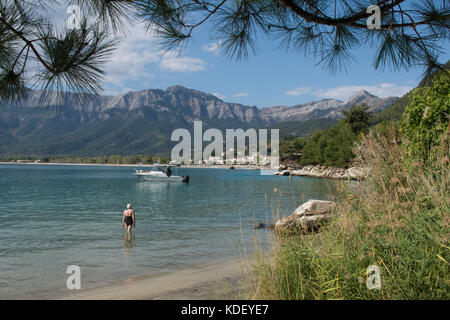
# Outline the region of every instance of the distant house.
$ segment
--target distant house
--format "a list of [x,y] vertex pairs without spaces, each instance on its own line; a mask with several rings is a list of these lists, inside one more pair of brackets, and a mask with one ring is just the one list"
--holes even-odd
[[223,164],[223,159],[220,157],[210,157],[209,159],[205,160],[205,163],[210,164]]

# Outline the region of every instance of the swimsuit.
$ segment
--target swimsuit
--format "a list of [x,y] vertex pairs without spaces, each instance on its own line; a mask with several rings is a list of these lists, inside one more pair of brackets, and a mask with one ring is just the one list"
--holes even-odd
[[125,224],[128,226],[132,224],[133,222],[132,216],[126,216],[125,219]]

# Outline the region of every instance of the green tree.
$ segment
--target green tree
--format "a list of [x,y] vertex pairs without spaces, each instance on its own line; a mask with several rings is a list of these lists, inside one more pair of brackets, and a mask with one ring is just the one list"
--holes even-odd
[[347,167],[354,157],[353,150],[354,143],[361,132],[366,132],[369,128],[371,115],[365,103],[360,105],[351,107],[348,111],[343,111],[345,118],[339,121],[337,125],[328,129],[315,131],[311,138],[304,146],[301,161],[303,165],[311,164],[315,165],[317,164],[329,166]]
[[280,141],[279,150],[281,158],[283,159],[287,158],[295,153],[300,153],[303,149],[306,143],[307,143],[307,139],[290,136],[284,136]]
[[[257,52],[256,40],[260,36],[278,40],[284,48],[302,51],[317,58],[318,62],[335,72],[354,60],[351,50],[363,45],[369,45],[375,48],[374,65],[376,69],[418,66],[425,67],[427,72],[439,67],[438,58],[444,41],[448,40],[450,11],[445,0],[54,0],[50,1],[34,0],[0,0],[0,100],[10,101],[20,99],[25,95],[28,88],[42,89],[44,98],[49,99],[53,90],[60,92],[64,90],[80,93],[79,97],[88,97],[101,91],[104,72],[102,68],[118,41],[110,38],[111,32],[125,31],[128,21],[145,22],[148,29],[158,33],[164,49],[182,49],[193,36],[195,30],[206,24],[212,36],[218,40],[223,51],[231,58],[246,58],[250,52]],[[80,23],[80,27],[56,31],[54,20],[46,18],[46,13],[52,10],[53,6],[75,4],[80,7],[83,18]],[[367,26],[367,19],[373,14],[366,9],[375,3],[381,11],[381,29],[370,30]]]
[[368,112],[369,107],[364,103],[360,104],[361,105],[351,107],[348,111],[342,111],[345,117],[344,121],[349,124],[352,130],[356,134],[365,131],[370,127],[371,114],[372,113]]
[[301,163],[305,165],[313,164],[314,165],[319,164],[328,166],[347,167],[354,156],[352,151],[356,136],[351,127],[345,120],[341,120],[335,127],[324,130],[317,130],[311,137],[304,147],[301,159]]
[[446,72],[435,78],[431,87],[418,88],[413,91],[410,98],[411,103],[407,106],[402,118],[400,129],[403,134],[411,141],[410,150],[411,154],[421,156],[425,161],[429,158],[432,147],[439,144],[443,133],[449,131],[450,103],[450,72]]

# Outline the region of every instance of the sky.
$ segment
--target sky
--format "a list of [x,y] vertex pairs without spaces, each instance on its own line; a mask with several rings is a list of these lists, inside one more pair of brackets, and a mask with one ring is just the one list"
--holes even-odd
[[[420,81],[423,70],[418,69],[394,71],[378,71],[373,68],[374,48],[363,47],[351,51],[356,60],[349,66],[347,71],[334,74],[317,64],[318,60],[311,56],[307,56],[296,51],[287,51],[279,48],[279,42],[271,41],[261,37],[257,41],[259,49],[255,55],[250,55],[248,59],[241,61],[230,60],[221,50],[218,40],[212,39],[207,25],[193,34],[193,39],[181,54],[173,52],[163,52],[157,43],[155,35],[145,31],[143,24],[136,24],[129,27],[129,31],[126,37],[121,35],[121,43],[104,68],[107,73],[104,85],[104,95],[117,95],[132,91],[151,89],[165,89],[174,85],[180,85],[213,94],[224,101],[264,107],[279,105],[294,105],[329,98],[344,100],[353,94],[363,89],[379,97],[401,96],[415,87]],[[448,49],[450,45],[445,43],[446,53],[441,58],[441,62],[446,62],[450,57]]]

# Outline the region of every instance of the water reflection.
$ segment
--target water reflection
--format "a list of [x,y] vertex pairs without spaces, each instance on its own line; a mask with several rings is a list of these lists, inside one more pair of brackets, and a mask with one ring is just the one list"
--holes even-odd
[[146,181],[140,181],[136,183],[136,191],[140,193],[152,193],[167,192],[172,189],[176,189],[182,187],[183,187],[184,183],[170,182],[147,181]]
[[129,249],[131,249],[135,247],[135,235],[131,232],[126,232],[124,233],[123,242],[123,247],[125,250],[125,254],[127,255],[131,253]]

